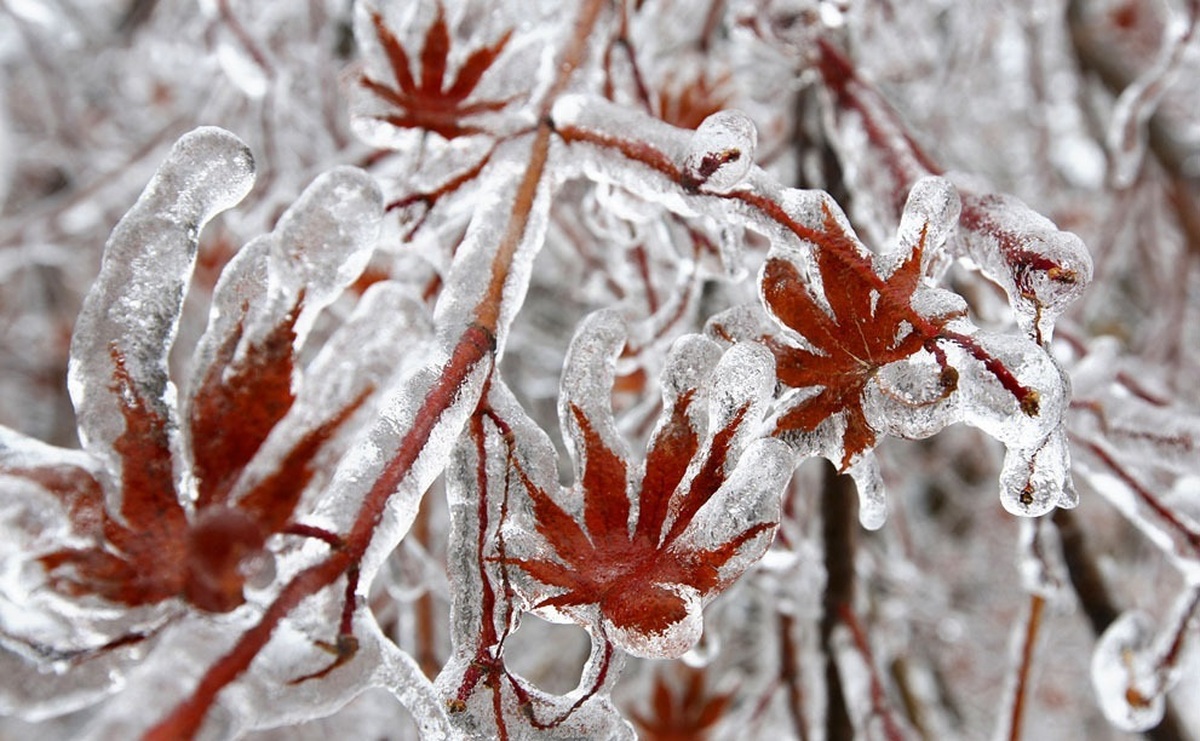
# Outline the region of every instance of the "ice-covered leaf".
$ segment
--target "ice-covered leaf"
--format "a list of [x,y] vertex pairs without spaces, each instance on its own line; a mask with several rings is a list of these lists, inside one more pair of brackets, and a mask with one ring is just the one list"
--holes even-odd
[[551,551],[510,560],[538,584],[531,596],[534,608],[589,624],[602,623],[604,633],[631,654],[658,657],[682,655],[700,637],[700,607],[762,553],[776,520],[778,491],[792,469],[787,449],[769,440],[746,447],[771,381],[769,356],[752,346],[738,346],[717,360],[706,341],[686,337],[676,344],[665,373],[665,411],[650,442],[643,471],[633,467],[616,432],[607,400],[613,362],[625,336],[615,315],[600,312],[586,321],[576,337],[564,371],[562,423],[571,434],[577,471],[575,486],[562,495],[521,471],[534,527]]
[[[941,327],[955,314],[921,317],[912,305],[913,295],[921,283],[925,231],[887,278],[876,273],[868,252],[840,223],[829,206],[824,206],[824,243],[815,255],[822,294],[816,295],[804,273],[805,266],[783,255],[772,256],[765,265],[761,277],[762,300],[786,333],[768,341],[775,358],[780,382],[794,389],[820,388],[785,410],[775,425],[779,432],[813,433],[828,419],[839,415],[844,423],[839,464],[845,471],[857,457],[875,445],[878,431],[869,424],[863,409],[863,395],[882,367],[906,359],[931,345]],[[940,397],[955,390],[956,380],[943,365],[937,374]]]
[[116,448],[118,439],[128,435],[130,409],[138,407],[137,418],[162,427],[162,440],[136,443],[165,446],[156,455],[169,456],[168,439],[175,425],[175,390],[167,375],[167,355],[174,339],[184,296],[194,264],[200,230],[210,218],[240,201],[253,183],[254,164],[246,145],[226,131],[206,126],[181,137],[139,199],[113,231],[107,243],[101,271],[84,304],[73,334],[68,382],[77,414],[80,437],[88,451],[115,460],[123,455]]

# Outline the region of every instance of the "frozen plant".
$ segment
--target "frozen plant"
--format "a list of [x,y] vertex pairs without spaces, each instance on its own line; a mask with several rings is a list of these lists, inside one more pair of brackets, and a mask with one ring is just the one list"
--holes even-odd
[[807,0],[368,1],[256,4],[240,0],[134,0],[120,14],[101,3],[0,3],[0,63],[6,84],[0,111],[0,394],[0,729],[45,737],[842,738],[1114,736],[1128,730],[1170,739],[1200,732],[1200,717],[1178,697],[1197,690],[1200,536],[1195,258],[1200,244],[1200,101],[1194,88],[1200,3],[1097,0],[1013,4]]

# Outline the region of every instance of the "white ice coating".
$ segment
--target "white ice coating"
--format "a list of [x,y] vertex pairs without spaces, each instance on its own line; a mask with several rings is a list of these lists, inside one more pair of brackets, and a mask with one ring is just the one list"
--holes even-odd
[[878,273],[888,277],[918,246],[922,247],[922,275],[940,277],[949,266],[949,256],[946,249],[947,242],[955,232],[961,211],[961,201],[954,186],[944,178],[931,176],[919,179],[911,188],[898,226],[896,243],[897,249],[893,252],[886,251],[882,253]]
[[685,177],[690,177],[706,191],[718,193],[725,193],[740,184],[753,168],[757,144],[757,129],[747,114],[737,110],[723,110],[710,115],[701,123],[692,136],[688,146],[688,152],[682,164]]
[[67,383],[77,413],[79,437],[87,450],[113,460],[112,445],[125,429],[120,395],[113,389],[114,353],[122,355],[129,377],[152,412],[171,422],[175,417],[175,387],[168,379],[167,356],[176,334],[183,298],[193,270],[201,228],[215,215],[241,201],[254,182],[254,162],[246,145],[234,135],[215,127],[201,127],[180,138],[134,205],[116,226],[106,245],[100,272],[85,300],[72,337]]
[[304,309],[296,326],[298,341],[305,336],[320,309],[332,301],[363,272],[374,248],[382,217],[382,194],[374,178],[361,169],[342,165],[317,177],[284,214],[272,234],[275,243],[268,262],[273,291],[292,297],[301,289],[304,293]]
[[934,435],[949,425],[962,420],[961,397],[957,390],[947,392],[942,380],[943,369],[932,352],[921,350],[902,360],[885,365],[878,370],[871,382],[866,385],[863,396],[863,412],[872,429],[882,433],[908,439],[923,439]]
[[963,193],[963,215],[959,231],[961,248],[979,267],[983,274],[1004,288],[1019,328],[1046,344],[1051,340],[1055,319],[1083,294],[1093,275],[1093,263],[1087,248],[1075,234],[1061,230],[1052,222],[1013,196],[992,194],[982,195]]
[[[424,364],[417,372],[396,377],[384,391],[373,421],[357,433],[347,453],[342,457],[314,512],[314,522],[324,522],[334,531],[345,533],[358,518],[365,499],[374,489],[387,467],[399,457],[402,445],[413,444],[406,436],[416,427],[428,396],[441,382],[447,370],[448,356],[434,350],[423,354]],[[466,369],[464,379],[453,392],[448,405],[430,426],[427,438],[404,475],[392,491],[386,492],[387,504],[373,530],[371,542],[360,568],[362,583],[369,584],[383,561],[394,549],[410,528],[423,495],[447,464],[454,446],[467,420],[476,407],[484,384],[492,369],[491,358],[485,351],[479,360]]]
[[[221,272],[213,291],[207,326],[199,340],[193,355],[188,385],[185,389],[184,410],[185,418],[190,417],[190,408],[221,348],[236,333],[255,329],[244,326],[249,313],[261,311],[265,302],[268,275],[267,260],[274,241],[271,234],[258,236],[239,250],[230,260]],[[190,430],[185,426],[184,433],[186,440]]]
[[1007,449],[1000,477],[1001,502],[1007,511],[1017,515],[1038,516],[1058,507],[1074,507],[1077,499],[1070,475],[1070,461],[1062,419],[1069,399],[1069,385],[1065,375],[1044,350],[1029,338],[978,331],[971,336],[989,355],[1002,363],[1019,383],[1037,393],[1038,406],[1036,415],[1028,413],[1014,395],[979,361],[951,342],[942,343],[953,366],[959,371],[958,390],[962,420],[1003,443]]
[[[792,451],[784,442],[769,438],[761,438],[751,442],[741,454],[726,480],[712,497],[696,514],[688,528],[680,535],[679,542],[683,547],[708,549],[720,547],[738,534],[759,523],[775,523],[779,521],[782,489],[790,479],[795,461]],[[725,565],[722,572],[732,575],[739,574],[765,552],[771,539],[761,536],[754,547],[747,547],[739,557]]]
[[[580,323],[565,359],[559,398],[559,413],[561,429],[566,432],[565,441],[575,465],[575,482],[581,482],[588,451],[583,433],[570,407],[576,406],[610,451],[623,460],[631,459],[628,446],[616,427],[611,402],[616,359],[625,344],[627,333],[625,322],[616,311],[606,309],[591,314]],[[626,470],[627,477],[632,476],[633,470]]]
[[[498,319],[495,329],[496,356],[498,361],[504,352],[509,327],[523,303],[527,292],[534,259],[544,243],[549,219],[550,196],[557,184],[548,173],[542,177],[526,212],[516,201],[530,155],[531,137],[521,137],[500,144],[479,177],[480,189],[466,233],[458,247],[435,311],[435,320],[440,337],[447,348],[470,326],[476,323],[476,311],[485,299],[492,282],[494,267],[507,268],[501,293]],[[519,235],[510,235],[508,229],[517,223],[524,212],[528,216]],[[498,250],[512,248],[512,262],[496,261]],[[549,156],[553,162],[557,156],[557,145],[552,144]],[[516,244],[505,244],[509,236],[517,239]]]
[[1096,644],[1091,663],[1091,681],[1102,711],[1107,719],[1117,727],[1128,732],[1139,732],[1148,730],[1160,723],[1165,712],[1165,701],[1155,666],[1157,658],[1153,649],[1155,625],[1149,616],[1139,611],[1130,611],[1123,614],[1107,628]]

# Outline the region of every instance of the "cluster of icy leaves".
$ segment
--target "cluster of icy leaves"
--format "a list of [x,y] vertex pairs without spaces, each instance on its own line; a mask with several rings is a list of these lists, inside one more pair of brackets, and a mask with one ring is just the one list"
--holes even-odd
[[[4,710],[32,720],[74,711],[131,684],[177,700],[186,696],[199,674],[250,625],[263,601],[273,598],[273,577],[286,577],[314,557],[311,549],[287,549],[271,564],[280,543],[234,567],[252,577],[245,587],[248,606],[218,620],[185,610],[169,594],[147,597],[135,581],[126,586],[100,580],[124,576],[89,572],[85,560],[71,577],[74,600],[48,590],[36,558],[57,546],[111,548],[112,557],[127,558],[145,584],[182,561],[191,580],[209,557],[196,535],[221,507],[244,512],[271,536],[312,504],[278,513],[279,500],[260,502],[262,485],[283,470],[291,480],[281,486],[302,486],[315,471],[311,465],[296,466],[295,455],[331,455],[348,440],[326,441],[329,419],[358,408],[368,395],[370,408],[388,405],[390,379],[412,374],[405,356],[430,336],[425,310],[404,288],[384,282],[374,286],[308,365],[292,374],[291,357],[303,344],[316,314],[359,275],[375,242],[382,206],[374,180],[355,168],[337,168],[318,178],[281,218],[275,231],[249,243],[227,267],[217,287],[208,331],[199,341],[187,397],[181,402],[165,369],[202,227],[214,214],[235,204],[253,184],[253,162],[245,145],[223,130],[207,127],[182,138],[108,242],[103,267],[76,326],[70,375],[84,452],[57,450],[4,428],[0,457],[4,487],[21,497],[6,509],[6,532],[24,533],[6,558],[4,589],[5,663]],[[269,653],[270,669],[232,698],[228,729],[296,721],[323,707],[331,710],[372,684],[390,685],[411,669],[368,623],[356,632],[371,663],[342,692],[297,690],[281,700],[278,690],[303,671],[304,639],[277,640]],[[200,479],[192,454],[215,441],[182,438],[179,429],[197,431],[197,408],[224,417],[223,424],[255,425],[259,404],[284,404],[247,452],[221,500],[196,494],[197,484],[211,491],[215,481]],[[139,731],[150,720],[138,692],[124,692],[91,722],[90,731],[101,736]],[[230,383],[251,383],[272,373],[280,361],[287,372],[279,398],[253,400],[233,409],[211,409]],[[181,542],[164,529],[179,505],[197,528]],[[37,680],[45,662],[73,676],[69,689]],[[167,490],[153,490],[152,468],[166,455]],[[362,487],[334,482],[345,498],[362,497]],[[85,501],[92,491],[70,481],[98,482],[97,501]],[[123,611],[113,601],[146,606]],[[190,586],[175,587],[194,600]]]
[[[399,456],[463,338],[474,335],[498,265],[509,259],[494,330],[495,354],[468,368],[394,492],[358,571],[357,656],[318,680],[289,684],[328,665],[312,641],[333,639],[344,596],[329,588],[292,611],[251,671],[227,690],[208,720],[213,731],[231,733],[326,715],[369,686],[387,686],[430,734],[619,735],[630,732],[610,697],[626,654],[677,657],[702,639],[701,610],[763,554],[781,514],[779,493],[794,457],[824,456],[847,470],[857,483],[863,525],[880,528],[888,508],[874,447],[885,435],[919,440],[964,421],[1005,445],[999,500],[1013,514],[1036,515],[1075,504],[1067,447],[1068,384],[1049,348],[1056,320],[1088,285],[1092,265],[1080,241],[1018,201],[960,176],[945,178],[913,151],[899,168],[873,137],[891,113],[860,79],[824,124],[848,177],[860,239],[832,196],[781,186],[778,171],[759,168],[790,130],[762,101],[790,89],[796,57],[810,63],[820,37],[872,11],[827,2],[732,3],[723,32],[740,43],[727,69],[711,61],[713,82],[736,70],[758,98],[682,127],[668,62],[700,32],[701,13],[679,20],[671,2],[636,4],[642,20],[603,55],[597,42],[570,86],[547,110],[555,130],[547,145],[535,134],[574,18],[552,3],[482,12],[483,3],[358,4],[353,26],[367,61],[352,85],[356,132],[383,151],[373,161],[393,213],[377,245],[380,197],[370,177],[341,168],[320,177],[268,235],[246,245],[224,270],[180,400],[165,368],[204,220],[239,199],[249,185],[244,148],[212,130],[186,137],[117,231],[74,336],[71,379],[85,451],[55,450],[5,429],[0,440],[4,487],[16,494],[5,580],[6,663],[23,679],[50,665],[73,678],[64,692],[35,681],[13,683],[5,705],[33,720],[81,708],[130,685],[91,720],[93,734],[136,732],[147,725],[142,691],[153,687],[166,704],[187,697],[202,672],[250,628],[283,583],[326,555],[330,544],[271,530],[273,538],[247,567],[246,606],[223,616],[202,615],[174,602],[137,610],[48,590],[35,556],[63,546],[86,548],[69,501],[29,471],[64,466],[105,489],[100,515],[131,526],[120,486],[133,459],[120,453],[134,406],[166,421],[172,475],[192,523],[197,513],[194,412],[210,389],[253,365],[253,351],[287,327],[296,350],[317,351],[321,310],[358,276],[375,246],[386,272],[439,296],[432,321],[411,291],[387,279],[372,287],[294,379],[296,399],[239,473],[227,501],[242,504],[334,415],[353,411],[294,510],[295,522],[341,535],[360,529],[360,511]],[[1082,471],[1174,558],[1195,586],[1191,417],[1132,403],[1102,377],[1068,423],[1090,444]],[[444,469],[450,508],[448,557],[452,658],[432,684],[362,605],[415,518],[421,497]],[[1115,624],[1096,653],[1095,682],[1113,722],[1132,728],[1154,723],[1173,680],[1172,638],[1187,628],[1195,607],[1184,600],[1178,619],[1158,636],[1135,612]],[[886,363],[867,356],[841,407],[772,441],[784,420],[830,388],[775,386],[768,352],[828,355],[812,327],[900,317],[881,357],[919,336],[919,346]],[[728,632],[805,612],[781,581],[818,582],[821,565],[801,532],[766,561],[767,578],[740,589],[687,660],[702,665],[730,645],[768,641]],[[589,631],[591,650],[577,687],[561,696],[542,691],[505,665],[504,644],[529,614],[578,623]],[[296,69],[230,21],[230,3],[205,3],[222,69],[249,100],[282,98]],[[1183,30],[1114,118],[1117,179],[1125,181],[1141,159],[1145,122],[1185,54]],[[956,260],[998,284],[1008,298],[997,329],[978,329],[948,284]],[[785,263],[804,281],[795,299],[815,306],[826,318],[794,327],[768,293],[762,260]],[[1174,483],[1167,518],[1122,475],[1156,477],[1165,471]],[[841,633],[836,651],[865,707],[869,668]],[[561,482],[549,406],[576,470],[572,486]],[[272,11],[258,9],[247,22],[259,40],[275,40]],[[859,264],[853,314],[839,270]],[[896,127],[883,138],[902,148],[913,142]],[[274,130],[313,122],[264,123],[267,150]],[[605,76],[628,82],[602,95]],[[649,431],[645,457],[629,452]]]
[[[614,184],[687,218],[710,213],[726,224],[754,230],[771,240],[773,255],[793,262],[819,298],[822,294],[816,253],[824,246],[798,236],[783,220],[820,232],[825,212],[832,213],[839,229],[853,240],[852,250],[872,261],[881,278],[901,264],[922,244],[922,275],[948,263],[943,251],[956,233],[960,217],[959,197],[944,178],[916,182],[902,215],[897,240],[874,254],[859,242],[837,204],[826,193],[783,188],[763,171],[744,165],[745,158],[729,158],[728,152],[754,153],[753,127],[742,115],[719,113],[694,132],[680,131],[601,100],[567,96],[554,107],[555,126],[581,130],[600,145],[576,144],[570,165],[588,178]],[[1068,392],[1064,374],[1042,346],[1023,336],[979,332],[967,318],[961,299],[937,287],[933,276],[924,280],[913,295],[898,297],[921,316],[961,315],[945,326],[946,334],[933,338],[959,376],[955,392],[940,394],[943,368],[928,351],[880,368],[866,388],[864,405],[869,425],[878,433],[914,438],[930,436],[955,421],[975,425],[1005,444],[1009,450],[1001,476],[1001,500],[1012,513],[1034,516],[1075,502],[1062,423]],[[874,528],[883,525],[885,512],[878,469],[868,454],[849,470],[859,484],[864,525]],[[649,145],[670,162],[679,163],[679,183],[652,163],[623,161],[606,151],[603,142],[622,139],[622,132],[637,128],[641,146]],[[798,443],[803,455],[822,455],[844,465],[847,448],[841,419],[833,418],[813,436]],[[750,314],[740,310],[721,330],[744,340],[762,335]],[[1036,394],[1036,402],[1027,402],[1006,388],[993,369],[997,363],[1008,369],[1020,385]],[[1068,254],[1082,265],[1070,296],[1076,296],[1091,274],[1086,251],[1073,246]],[[1054,316],[1067,302],[1058,297],[1045,301],[1038,319],[1048,339]],[[1004,218],[1028,219],[1043,233],[1060,234],[1044,219],[1026,210],[1008,209]],[[1035,313],[1022,303],[1030,291],[1013,288],[1015,314],[1032,326]],[[782,217],[752,207],[755,200],[778,205]],[[973,339],[971,348],[950,339],[951,334]],[[787,341],[809,341],[784,329]],[[1022,249],[1036,251],[1040,242],[1028,240]],[[1053,251],[1061,240],[1056,235],[1046,242]],[[724,256],[736,264],[738,254]],[[710,163],[701,177],[701,162]],[[1045,259],[1058,262],[1056,252]]]

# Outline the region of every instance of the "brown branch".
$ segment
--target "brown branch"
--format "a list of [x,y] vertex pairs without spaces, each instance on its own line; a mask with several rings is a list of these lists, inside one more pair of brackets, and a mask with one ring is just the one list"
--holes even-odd
[[798,658],[800,650],[796,644],[792,634],[795,628],[795,619],[791,614],[779,613],[780,650],[781,654],[780,677],[786,692],[787,705],[797,738],[801,741],[808,741],[808,726],[805,709],[805,700]]
[[1012,706],[1010,710],[1008,738],[1012,741],[1020,741],[1027,694],[1029,690],[1030,679],[1038,635],[1046,599],[1040,594],[1030,594],[1030,608],[1026,622]]
[[443,415],[458,401],[468,377],[483,363],[490,363],[496,349],[496,333],[504,297],[503,290],[530,216],[535,195],[545,169],[551,134],[548,113],[555,98],[563,92],[583,56],[604,1],[589,0],[584,7],[558,67],[558,75],[542,105],[543,114],[533,143],[529,164],[518,190],[508,225],[492,263],[490,285],[474,311],[476,323],[465,328],[434,386],[430,389],[416,414],[411,428],[403,435],[397,454],[387,465],[366,496],[349,534],[345,538],[345,547],[294,577],[265,611],[259,623],[244,634],[231,651],[209,668],[194,693],[147,733],[146,739],[188,738],[194,736],[220,691],[244,672],[269,640],[276,627],[300,602],[328,586],[363,558],[390,499],[414,466]]
[[856,493],[853,481],[849,476],[838,474],[832,464],[825,464],[821,501],[823,521],[824,560],[827,577],[823,598],[823,612],[820,624],[820,644],[825,656],[825,680],[827,696],[826,739],[853,739],[854,730],[836,660],[833,633],[841,618],[842,611],[852,606],[855,588],[855,568],[854,564],[855,538],[858,526]]

